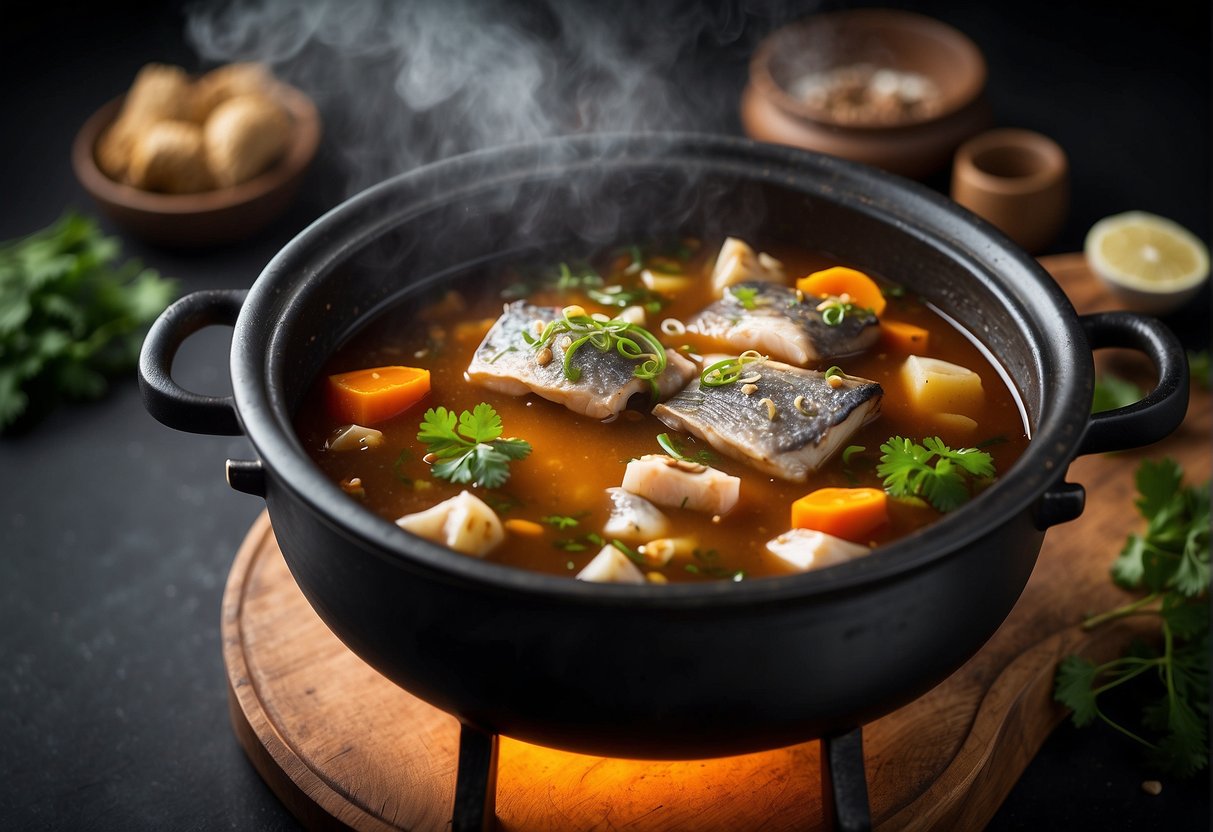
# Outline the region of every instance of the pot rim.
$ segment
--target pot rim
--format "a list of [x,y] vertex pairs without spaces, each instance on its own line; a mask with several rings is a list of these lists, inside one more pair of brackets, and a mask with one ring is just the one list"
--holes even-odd
[[[852,162],[807,151],[721,135],[670,132],[665,134],[601,134],[558,138],[479,151],[439,161],[399,175],[363,191],[323,214],[282,248],[252,285],[234,327],[230,365],[237,414],[275,489],[281,487],[305,504],[320,520],[359,547],[431,577],[469,585],[480,591],[522,593],[543,600],[642,608],[735,607],[804,600],[881,583],[953,555],[1029,508],[1063,473],[1076,454],[1088,422],[1093,366],[1084,333],[1069,300],[1041,266],[996,229],[925,186]],[[301,287],[340,263],[348,253],[407,220],[428,205],[554,173],[569,175],[578,164],[603,167],[602,152],[613,153],[619,164],[671,165],[684,156],[703,164],[706,174],[727,172],[795,187],[796,181],[813,182],[847,207],[873,213],[900,230],[946,250],[951,258],[981,270],[988,290],[1003,297],[1019,328],[1033,343],[1034,368],[1042,382],[1040,416],[1024,454],[981,495],[944,518],[861,559],[820,570],[737,582],[720,581],[663,585],[617,585],[584,582],[481,560],[411,535],[348,498],[306,455],[281,392],[270,387],[273,366],[281,354],[276,325]],[[367,208],[405,193],[412,208],[377,214]],[[946,236],[927,217],[960,223],[961,236]],[[1038,295],[1036,316],[1029,315],[1028,293]],[[996,268],[1028,281],[994,278]],[[1004,369],[994,362],[1005,379],[1021,395]],[[896,203],[880,201],[890,194]]]

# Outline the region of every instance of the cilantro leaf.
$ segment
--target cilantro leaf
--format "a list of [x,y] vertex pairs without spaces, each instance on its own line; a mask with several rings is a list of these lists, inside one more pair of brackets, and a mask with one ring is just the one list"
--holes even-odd
[[503,428],[500,417],[490,405],[482,402],[476,405],[471,412],[465,410],[458,415],[442,406],[425,411],[417,436],[418,440],[428,446],[428,456],[433,458],[432,475],[456,483],[477,485],[492,489],[502,485],[510,478],[509,462],[527,457],[532,450],[530,444],[523,440],[514,438],[500,438]]
[[1096,413],[1115,409],[1133,404],[1145,397],[1145,392],[1137,384],[1110,373],[1105,373],[1097,378],[1094,386],[1091,412]]
[[[1127,589],[1146,589],[1149,593],[1123,606],[1088,619],[1083,626],[1088,629],[1108,621],[1133,615],[1156,615],[1160,623],[1162,651],[1132,646],[1126,656],[1098,667],[1073,655],[1059,663],[1054,697],[1073,709],[1075,725],[1086,725],[1096,717],[1148,748],[1152,765],[1179,776],[1189,776],[1209,765],[1208,729],[1210,681],[1209,586],[1210,577],[1209,534],[1210,526],[1209,485],[1184,486],[1181,466],[1169,459],[1142,462],[1136,473],[1137,506],[1147,524],[1144,533],[1130,535],[1111,569],[1114,582]],[[1153,741],[1143,738],[1098,710],[1099,695],[1136,678],[1159,680],[1164,690],[1143,710],[1141,724],[1156,737]]]
[[1089,660],[1075,655],[1069,655],[1059,665],[1055,680],[1054,698],[1071,709],[1074,726],[1082,727],[1094,721],[1099,712],[1094,691],[1097,669],[1095,664]]
[[136,363],[143,331],[176,295],[175,283],[132,261],[119,265],[120,245],[116,239],[102,237],[95,221],[69,212],[53,225],[24,238],[0,244],[0,430],[10,427],[23,417],[31,421],[62,399],[96,398],[105,392],[108,376],[129,371]]
[[952,511],[971,499],[972,481],[991,479],[995,473],[992,457],[987,453],[974,448],[951,449],[937,437],[926,438],[921,445],[910,439],[894,436],[880,446],[882,455],[876,472],[882,478],[885,490],[892,496],[902,498],[923,498],[941,512]]

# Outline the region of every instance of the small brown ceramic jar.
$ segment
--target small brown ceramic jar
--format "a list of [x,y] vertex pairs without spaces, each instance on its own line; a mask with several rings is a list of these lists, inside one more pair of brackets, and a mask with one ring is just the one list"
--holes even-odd
[[999,228],[1026,250],[1033,253],[1041,251],[1052,241],[1065,223],[1069,202],[1069,177],[1067,156],[1058,144],[1044,135],[1027,130],[1006,128],[989,131],[967,141],[956,151],[950,192],[953,199]]
[[876,166],[912,178],[923,178],[945,167],[957,145],[990,124],[990,109],[983,96],[987,68],[979,48],[961,32],[935,19],[910,12],[887,9],[864,9],[818,14],[776,30],[760,44],[751,61],[749,81],[741,100],[741,119],[747,135],[758,140],[800,147]]

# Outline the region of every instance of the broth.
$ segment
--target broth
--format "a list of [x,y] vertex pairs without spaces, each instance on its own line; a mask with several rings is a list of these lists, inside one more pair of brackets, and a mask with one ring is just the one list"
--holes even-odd
[[[883,486],[876,470],[881,444],[896,435],[917,440],[936,435],[952,448],[979,447],[991,455],[997,473],[1005,473],[1029,441],[1018,399],[982,349],[938,312],[897,288],[896,275],[873,275],[887,291],[888,306],[882,317],[920,326],[930,331],[929,348],[918,353],[969,368],[980,376],[985,397],[970,414],[977,429],[932,421],[908,406],[900,370],[905,355],[880,342],[861,354],[822,362],[843,368],[848,375],[872,380],[884,387],[880,415],[844,443],[864,450],[836,455],[805,482],[784,482],[710,448],[705,442],[669,428],[636,402],[609,423],[583,416],[535,395],[510,396],[469,383],[463,375],[486,332],[501,312],[504,299],[525,293],[529,303],[551,306],[582,305],[589,312],[620,312],[593,302],[575,269],[541,287],[524,290],[518,279],[543,270],[538,265],[529,272],[469,273],[456,282],[467,292],[446,291],[383,313],[335,352],[298,413],[296,427],[306,450],[326,475],[338,483],[360,480],[364,506],[388,520],[424,510],[467,489],[486,501],[502,519],[527,520],[525,535],[511,530],[486,559],[552,574],[575,576],[602,548],[601,530],[612,508],[606,489],[620,485],[629,460],[663,452],[655,437],[664,433],[674,438],[688,457],[709,450],[711,467],[741,478],[740,499],[732,510],[719,517],[676,507],[661,507],[671,526],[666,536],[693,538],[695,545],[662,568],[644,568],[656,581],[741,580],[796,571],[766,550],[767,541],[788,530],[791,503],[821,487]],[[490,404],[501,417],[505,436],[524,439],[533,447],[529,457],[510,463],[508,482],[494,490],[451,483],[433,476],[417,432],[425,409],[441,405],[458,413],[482,402]],[[423,401],[373,427],[383,432],[383,445],[352,452],[325,451],[325,445],[339,425],[325,408],[326,375],[386,365],[408,365],[429,369],[432,388]],[[647,328],[672,349],[688,344],[700,353],[724,351],[693,334],[664,335],[658,325],[664,318],[685,321],[714,300],[708,280],[699,276],[648,319]],[[939,518],[940,512],[920,501],[888,500],[888,520],[862,541],[874,547],[897,539]],[[764,249],[784,263],[788,280],[836,264],[822,255],[782,245]],[[703,245],[679,266],[687,276],[707,275],[718,246]],[[630,256],[609,251],[593,262],[608,284],[615,283]]]

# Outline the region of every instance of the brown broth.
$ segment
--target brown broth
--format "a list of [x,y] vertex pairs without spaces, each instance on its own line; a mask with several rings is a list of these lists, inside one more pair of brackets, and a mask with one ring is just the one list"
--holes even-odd
[[[469,384],[462,376],[476,348],[501,309],[501,296],[484,292],[469,300],[451,292],[427,307],[403,309],[381,316],[335,353],[297,417],[297,432],[314,461],[334,482],[359,477],[365,490],[364,505],[388,520],[426,509],[468,488],[431,477],[416,435],[425,408],[441,405],[458,412],[487,401],[501,415],[506,435],[527,440],[534,448],[529,458],[511,463],[509,481],[498,490],[470,489],[496,509],[503,520],[517,518],[540,522],[544,533],[536,537],[512,534],[487,558],[519,567],[568,576],[576,575],[602,547],[584,539],[589,532],[600,532],[611,507],[604,489],[620,485],[628,459],[662,451],[654,437],[663,432],[677,437],[688,455],[708,447],[692,437],[676,434],[649,413],[630,409],[608,425],[532,395],[511,397]],[[883,316],[930,329],[929,348],[920,353],[968,367],[980,375],[986,396],[975,433],[968,434],[930,425],[906,407],[898,372],[903,355],[886,353],[881,343],[863,355],[834,361],[849,374],[878,381],[884,388],[881,416],[847,443],[866,447],[844,467],[837,456],[805,484],[779,481],[714,451],[712,466],[743,479],[738,506],[717,522],[700,512],[661,508],[671,521],[670,536],[695,536],[700,543],[699,557],[677,557],[661,571],[670,582],[732,576],[740,570],[749,578],[791,571],[764,549],[767,541],[789,528],[791,502],[815,489],[828,486],[881,486],[875,470],[881,444],[894,434],[917,439],[938,434],[951,448],[982,446],[992,455],[997,471],[1005,473],[1029,441],[1018,400],[982,350],[938,313],[908,295],[891,299]],[[323,393],[326,374],[396,364],[430,369],[432,390],[423,402],[376,426],[386,438],[382,447],[352,452],[324,452],[324,444],[339,425],[326,413]],[[693,342],[689,336],[661,336],[658,323],[665,318],[685,319],[712,301],[705,278],[649,318],[648,328],[670,347]],[[940,517],[937,511],[890,499],[890,521],[868,541],[875,546],[901,537]],[[836,263],[804,251],[773,247],[767,250],[784,262],[789,279]],[[531,302],[543,305],[583,304],[588,311],[609,311],[577,291],[547,291],[529,295]],[[703,275],[718,247],[708,246],[687,264],[686,274]],[[575,517],[578,525],[561,530],[541,520],[553,516]],[[876,276],[885,285],[896,285],[896,275]],[[512,276],[504,274],[497,285],[509,286]]]

